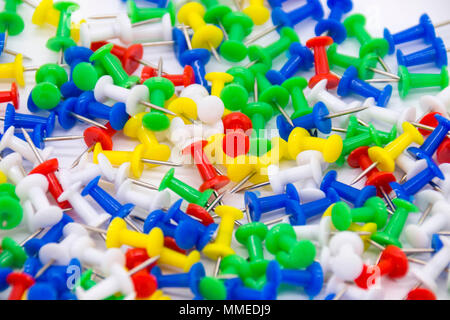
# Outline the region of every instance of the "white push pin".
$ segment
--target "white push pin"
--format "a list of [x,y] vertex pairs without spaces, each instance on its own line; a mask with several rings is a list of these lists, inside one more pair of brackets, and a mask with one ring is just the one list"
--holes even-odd
[[87,265],[96,269],[100,270],[103,274],[108,275],[110,274],[111,267],[116,264],[120,266],[125,266],[125,256],[121,250],[117,248],[112,248],[105,250],[100,250],[95,248],[95,242],[88,236],[83,236],[71,245],[70,252],[73,257],[79,259],[83,265]]
[[103,20],[101,22],[93,24],[91,23],[82,23],[80,27],[80,37],[81,45],[85,47],[90,48],[92,43],[96,42],[119,38],[121,42],[125,44],[129,44],[133,42],[133,29],[129,18],[126,13],[122,13],[113,19]]
[[33,174],[26,177],[20,181],[15,190],[18,197],[23,201],[29,200],[35,209],[33,229],[43,228],[45,227],[52,226],[60,221],[62,217],[62,209],[57,206],[51,205],[46,195],[49,183],[46,177],[40,174]]
[[225,109],[224,105],[221,99],[216,96],[211,96],[209,95],[202,98],[194,100],[197,105],[197,109],[198,117],[200,121],[206,124],[215,124],[220,121],[220,123]]
[[87,236],[88,234],[87,230],[79,224],[75,223],[68,223],[63,229],[64,239],[58,243],[50,243],[43,246],[39,251],[39,258],[41,262],[44,266],[49,264],[56,265],[67,265],[73,257],[70,252],[71,246],[83,236]]
[[146,192],[139,190],[134,187],[134,183],[129,180],[125,180],[120,186],[116,192],[117,200],[123,203],[133,203],[138,207],[145,210],[146,215],[142,218],[146,218],[149,212],[160,209],[167,208],[170,206],[170,193],[166,190],[160,192],[158,191],[152,191],[146,190]]
[[424,159],[417,160],[412,158],[410,155],[404,152],[395,160],[396,164],[405,174],[405,175],[401,180],[403,181],[415,176],[427,167],[427,161]]
[[160,107],[149,102],[149,90],[147,86],[143,85],[137,85],[130,89],[125,88],[115,85],[111,76],[105,75],[99,79],[94,90],[94,95],[96,100],[102,103],[104,103],[110,99],[118,102],[122,102],[126,104],[126,110],[129,115],[133,116],[139,113],[146,111],[147,107],[153,109],[175,116],[177,116],[176,114],[166,108]]
[[306,225],[300,226],[293,226],[298,239],[304,239],[318,242],[322,249],[327,246],[331,235],[332,224],[330,216],[323,216],[321,219],[319,224]]
[[19,183],[26,175],[22,164],[23,160],[22,156],[18,153],[12,153],[4,157],[0,162],[0,171],[4,173],[11,182],[15,185],[19,184]]
[[[327,82],[326,78],[317,83],[311,90],[309,94],[306,98],[310,106],[312,106],[319,102],[323,102],[327,107],[330,110],[334,113],[337,113],[353,109],[361,105],[361,103],[357,101],[349,104],[345,102],[336,96],[332,94],[326,89]],[[340,125],[345,125],[348,121],[349,116],[343,116],[339,117]]]
[[[325,197],[325,194],[320,189],[320,184],[314,179],[310,178],[302,181],[301,185],[298,189],[302,203],[306,203],[321,199]],[[308,150],[302,152],[298,154],[296,160],[298,165],[312,164],[314,166],[320,165],[318,166],[321,168],[322,176],[324,171],[328,168],[328,163],[324,161],[322,153],[318,151],[312,150]]]
[[[14,135],[15,128],[12,125],[4,134],[0,141],[0,152],[7,148],[8,148],[18,153],[25,159],[33,163],[39,164],[34,154],[32,149],[29,144],[25,141],[19,138]],[[53,147],[48,147],[42,150],[38,149],[42,157],[45,161],[49,157],[53,150]]]
[[333,275],[329,280],[326,287],[326,293],[335,293],[333,300],[371,300],[369,301],[378,300],[382,300],[384,296],[383,289],[373,286],[368,289],[363,289],[358,287],[354,285],[350,285]]
[[436,291],[438,287],[436,280],[442,272],[446,269],[450,262],[450,240],[446,237],[439,237],[443,244],[443,247],[428,261],[424,267],[419,270],[413,270],[413,274],[418,280],[432,291]]
[[385,108],[376,106],[373,99],[369,107],[358,114],[359,119],[365,122],[371,122],[375,120],[379,121],[380,123],[384,123],[393,126],[395,125],[399,131],[402,131],[402,124],[405,122],[414,122],[417,116],[415,107],[408,107],[400,112],[393,110],[389,108]]
[[[433,234],[443,230],[450,228],[450,206],[449,204],[440,193],[433,190],[427,190],[420,193],[416,196],[418,208],[422,210],[420,211],[429,210],[431,215],[423,224],[411,224],[405,227],[405,235],[408,242],[415,248],[427,248],[431,247],[431,239]],[[428,209],[429,205],[432,208]]]
[[450,88],[447,87],[435,96],[428,95],[421,97],[420,102],[421,106],[425,112],[439,112],[446,117],[450,109]]
[[158,21],[153,23],[133,24],[132,31],[132,42],[136,43],[145,42],[172,41],[172,27],[170,15],[169,13],[165,13]]
[[132,280],[128,272],[121,266],[117,264],[113,264],[111,267],[109,276],[88,290],[87,291],[83,290],[80,286],[77,287],[76,292],[77,298],[80,300],[102,300],[118,292],[119,292],[125,295],[124,300],[133,300],[136,294],[134,290],[134,285]]
[[287,184],[302,181],[306,179],[312,178],[315,182],[319,184],[321,180],[322,176],[322,172],[320,166],[316,163],[312,162],[308,164],[293,167],[288,169],[282,170],[276,165],[270,165],[268,168],[268,177],[273,191],[278,194],[282,193],[284,189]]
[[58,201],[69,201],[78,216],[82,219],[84,223],[90,226],[96,227],[100,226],[110,219],[111,217],[110,215],[104,212],[100,213],[81,195],[80,191],[82,188],[81,182],[78,182],[65,189],[58,199]]
[[203,98],[209,96],[209,93],[206,88],[205,89],[202,85],[196,84],[192,84],[182,89],[180,94],[179,97],[183,97],[192,99],[196,104]]
[[352,281],[358,277],[363,270],[363,262],[361,256],[364,250],[364,245],[362,239],[353,232],[345,231],[339,233],[332,237],[329,243],[329,247],[331,255],[330,261],[331,265],[331,269],[338,278],[347,281]]

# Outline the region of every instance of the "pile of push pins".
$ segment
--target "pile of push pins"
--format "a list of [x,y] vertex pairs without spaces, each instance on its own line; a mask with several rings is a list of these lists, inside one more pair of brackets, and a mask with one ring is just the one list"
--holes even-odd
[[[404,30],[384,29],[383,36],[368,33],[365,16],[353,12],[352,0],[305,1],[273,0],[226,1],[127,0],[123,11],[108,15],[100,13],[77,21],[72,17],[79,9],[77,2],[47,0],[4,0],[4,9],[0,13],[0,51],[15,56],[13,63],[0,63],[0,79],[11,79],[11,89],[0,93],[3,128],[0,141],[0,289],[2,296],[12,300],[170,300],[174,288],[186,289],[183,298],[202,300],[270,300],[290,292],[298,299],[386,299],[386,283],[392,279],[406,288],[402,299],[415,300],[447,299],[450,292],[450,119],[450,94],[446,45],[436,32],[450,22],[433,23],[427,14],[418,15],[418,23]],[[33,9],[32,24],[54,30],[54,36],[45,40],[45,46],[60,55],[57,62],[36,66],[23,66],[28,58],[9,48],[8,38],[19,37],[25,28],[21,11]],[[84,150],[67,168],[60,165],[53,141],[81,140]],[[175,75],[164,71],[164,58],[151,62],[143,57],[157,46],[171,47],[183,71]],[[316,36],[302,43],[295,27],[314,20]],[[402,100],[414,92],[422,93],[405,108],[396,108],[390,97],[396,90]],[[55,131],[84,127],[81,136],[54,136]],[[233,66],[224,72],[209,69],[210,58]],[[344,55],[341,44],[352,40],[359,44],[359,51]],[[394,74],[383,58],[396,53],[398,72]],[[18,88],[31,88],[29,95],[20,108]],[[195,179],[177,177],[179,167],[189,168]],[[144,178],[151,170],[160,175],[158,186]],[[342,183],[343,169],[357,176],[351,183]],[[130,141],[130,148],[119,148],[113,144],[124,137]],[[269,33],[276,40],[266,45],[255,44]],[[35,83],[25,84],[25,71],[35,73]],[[269,121],[276,123],[276,134],[269,133]],[[409,49],[413,42],[423,47],[414,53]],[[242,194],[239,206],[228,205]],[[420,73],[431,65],[436,72]],[[274,60],[283,61],[281,68],[275,68]],[[314,70],[309,80],[301,76]],[[200,176],[202,184],[192,182]],[[24,229],[28,236],[19,238]]]

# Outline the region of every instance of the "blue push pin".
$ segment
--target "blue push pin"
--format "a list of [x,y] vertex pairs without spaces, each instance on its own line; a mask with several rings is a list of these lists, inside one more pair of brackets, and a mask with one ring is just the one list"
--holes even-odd
[[413,196],[418,192],[426,185],[431,182],[434,178],[445,179],[444,175],[439,168],[430,157],[425,156],[424,158],[427,162],[427,167],[423,170],[402,184],[396,182],[392,182],[389,184],[396,193],[397,197],[411,202],[413,201]]
[[148,234],[152,229],[156,227],[161,229],[163,231],[164,235],[170,237],[174,238],[175,236],[176,226],[168,221],[165,220],[166,213],[164,211],[160,210],[155,210],[148,215],[144,222],[143,231],[144,233]]
[[200,292],[199,287],[200,282],[206,275],[204,268],[202,264],[198,262],[192,265],[188,273],[182,273],[167,275],[163,275],[160,268],[156,266],[152,268],[151,273],[157,279],[158,288],[189,288],[195,296],[200,296]]
[[[70,67],[71,71],[71,75],[69,81],[63,84],[60,88],[61,93],[65,98],[76,97],[80,96],[83,92],[83,90],[79,89],[74,82],[73,79],[74,70],[77,65],[81,63],[88,63],[92,65],[89,59],[93,53],[91,49],[84,47],[73,46],[68,48],[64,51],[64,57],[66,62]],[[96,72],[94,68],[92,66],[92,71]]]
[[323,271],[321,266],[319,262],[314,262],[304,270],[281,269],[277,261],[272,261],[269,263],[267,272],[278,273],[281,278],[281,283],[285,283],[294,286],[303,287],[305,293],[312,299],[319,294],[323,286],[324,278]]
[[43,246],[49,243],[58,242],[62,238],[63,234],[63,230],[65,226],[69,223],[74,222],[72,218],[64,213],[62,219],[58,223],[53,226],[40,238],[34,238],[27,241],[23,246],[26,253],[30,256],[36,256],[41,248]]
[[17,113],[13,105],[9,103],[6,108],[4,117],[1,117],[0,119],[4,121],[4,130],[6,131],[9,127],[14,126],[15,128],[19,128],[34,129],[38,124],[42,125],[48,137],[51,135],[54,129],[55,123],[55,113],[51,112],[47,118],[34,115],[25,114]]
[[436,37],[435,28],[430,18],[427,14],[423,14],[420,18],[418,25],[412,27],[397,33],[393,35],[386,27],[384,30],[384,38],[388,41],[389,45],[389,54],[394,54],[396,45],[416,40],[423,38],[426,43],[429,43]]
[[289,218],[291,225],[305,225],[307,220],[322,214],[333,204],[341,200],[338,194],[333,188],[329,188],[326,192],[326,197],[321,199],[306,203],[300,205],[292,203],[290,204],[296,206],[296,210],[291,210],[292,213]]
[[269,5],[273,8],[281,7],[283,5],[281,4],[285,2],[288,0],[268,0]]
[[285,193],[266,197],[262,197],[258,198],[258,196],[255,192],[249,191],[245,192],[244,198],[245,204],[249,211],[252,221],[260,221],[261,215],[267,212],[269,212],[284,208],[286,208],[289,203],[288,199],[289,200],[299,203],[300,201],[299,195],[294,185],[292,184],[287,184]]
[[75,113],[83,116],[89,118],[96,118],[105,119],[109,121],[112,128],[116,130],[122,130],[125,124],[128,120],[129,116],[126,111],[126,107],[124,103],[116,103],[111,107],[102,103],[96,102],[93,91],[88,91],[80,95],[77,100],[77,104],[75,108]]
[[373,97],[377,103],[377,106],[386,107],[390,99],[393,89],[391,85],[386,85],[384,89],[381,90],[358,78],[358,71],[354,66],[350,66],[345,72],[340,80],[339,85],[337,91],[338,95],[343,96],[347,96],[352,93],[355,93],[366,98],[370,98]]
[[39,259],[38,257],[30,257],[32,256],[28,257],[23,266],[23,272],[28,274],[34,277],[38,271],[42,268],[42,264]]
[[436,113],[435,117],[438,122],[438,124],[431,134],[426,138],[424,142],[419,148],[415,147],[411,147],[407,149],[409,153],[417,158],[422,158],[422,155],[432,158],[436,151],[438,149],[442,142],[446,137],[450,128],[450,120]]
[[323,102],[318,102],[313,108],[312,113],[293,119],[292,121],[295,127],[290,125],[282,115],[278,116],[276,120],[279,133],[280,137],[286,141],[287,141],[292,130],[296,127],[300,127],[308,130],[313,129],[318,129],[321,133],[328,134],[331,132],[332,126],[332,122],[331,118],[327,117],[329,114],[329,110]]
[[179,61],[182,66],[190,65],[193,69],[196,83],[201,85],[209,90],[209,85],[205,78],[206,71],[205,70],[205,65],[209,62],[211,54],[207,49],[203,49],[199,48],[200,49],[185,50],[180,56]]
[[77,119],[73,115],[78,102],[78,99],[74,97],[67,99],[59,104],[55,109],[56,112],[58,116],[58,122],[64,130],[69,130],[75,126],[77,122]]
[[277,297],[277,290],[281,282],[281,275],[279,271],[272,265],[279,264],[275,261],[271,261],[268,265],[266,271],[266,283],[262,290],[257,290],[245,287],[241,279],[237,278],[230,279],[225,281],[225,286],[227,290],[227,300],[275,300]]
[[28,289],[27,295],[27,299],[30,300],[57,300],[57,291],[49,284],[41,282],[35,284]]
[[197,221],[183,220],[178,225],[176,229],[175,236],[175,240],[178,246],[182,249],[187,250],[194,248],[200,251],[210,242],[214,239],[218,226],[217,224],[213,223],[207,226],[204,225]]
[[75,283],[70,283],[69,278],[82,270],[80,261],[77,258],[71,259],[68,265],[60,266],[53,266],[48,269],[39,279],[49,284],[54,288],[55,288],[59,295],[69,290],[69,285],[75,285]]
[[443,245],[443,243],[441,239],[439,234],[433,234],[431,238],[431,248],[435,250],[434,251],[432,254],[433,255],[440,251],[442,249]]
[[172,38],[174,42],[173,44],[173,48],[175,55],[176,59],[179,61],[182,54],[184,52],[188,50],[187,43],[183,33],[179,28],[175,27],[172,30]]
[[[44,128],[41,124],[38,124],[30,134],[29,132],[30,137],[32,140],[34,145],[39,148],[42,149],[44,148],[44,140],[46,136]],[[17,134],[15,131],[14,135],[19,138],[25,141],[26,141],[26,139],[23,133],[18,132]]]
[[[166,8],[169,0],[145,0],[145,2],[152,3],[156,4],[158,8]],[[122,0],[122,2],[127,2],[127,0]]]
[[7,283],[6,279],[11,272],[12,274],[13,270],[10,268],[0,268],[0,292],[1,292],[7,289],[9,286],[8,281]]
[[168,222],[171,220],[173,220],[179,223],[184,220],[195,221],[194,219],[180,209],[183,202],[183,199],[179,199],[169,208],[165,216],[165,221]]
[[308,70],[313,67],[314,57],[310,49],[304,46],[298,42],[294,42],[290,45],[289,52],[289,57],[288,61],[284,64],[280,71],[273,70],[269,70],[266,74],[266,78],[274,85],[280,85],[286,80],[294,76],[297,71],[302,70]]
[[290,27],[292,28],[302,21],[310,17],[316,20],[322,19],[324,15],[323,8],[319,0],[307,0],[306,4],[300,7],[289,12],[285,12],[281,7],[277,7],[273,9],[272,14],[272,21],[274,25],[278,27],[279,31],[283,27]]
[[339,196],[349,202],[353,203],[355,207],[359,207],[363,206],[368,199],[377,195],[376,187],[372,186],[366,186],[360,190],[341,182],[336,180],[337,176],[337,172],[334,170],[330,170],[324,177],[321,184],[320,189],[325,192],[331,188],[335,190]]
[[325,33],[332,38],[333,38],[334,42],[340,44],[346,39],[347,35],[346,29],[341,22],[343,15],[351,11],[353,7],[352,0],[328,0],[327,4],[331,11],[328,19],[323,19],[318,21],[315,28],[315,32],[316,36],[320,36]]
[[130,203],[122,205],[108,193],[98,185],[101,176],[98,176],[91,181],[82,191],[82,196],[90,195],[102,208],[114,218],[118,217],[123,218],[127,217],[132,210],[134,209],[135,205]]
[[441,38],[438,37],[432,40],[431,46],[419,51],[412,53],[408,55],[404,55],[402,51],[400,50],[397,51],[397,58],[398,64],[408,67],[420,65],[430,63],[434,63],[437,67],[441,68],[448,65],[447,52],[446,46]]

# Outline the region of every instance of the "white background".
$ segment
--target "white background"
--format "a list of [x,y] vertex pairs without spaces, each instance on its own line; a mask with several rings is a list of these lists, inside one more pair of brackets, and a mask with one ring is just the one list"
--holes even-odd
[[[448,19],[450,4],[447,0],[389,0],[354,0],[354,13],[363,13],[367,18],[367,29],[373,36],[380,37],[384,27],[388,27],[393,33],[416,24],[421,14],[427,12],[435,23]],[[45,46],[46,40],[54,35],[56,29],[50,26],[38,27],[31,23],[32,8],[25,4],[19,6],[19,11],[25,22],[25,31],[17,37],[9,37],[7,47],[31,57],[32,61],[24,60],[25,66],[34,66],[49,62],[56,62],[58,58],[57,54],[48,50]],[[125,4],[118,0],[78,0],[81,8],[73,17],[76,22],[82,17],[104,14],[114,14],[125,9]],[[60,161],[61,167],[69,167],[73,160],[86,148],[82,141],[70,141],[68,142],[51,142],[46,145],[55,147],[55,155]],[[171,73],[180,73],[182,70],[169,47],[146,48],[144,60],[156,63],[161,55],[164,59],[164,71]],[[386,299],[401,299],[416,282],[410,276],[397,282],[382,280]],[[404,101],[399,100],[395,83],[394,92],[388,107],[401,110],[405,106],[418,106],[418,99],[422,93],[413,93]],[[176,177],[197,187],[202,183],[195,167],[176,168]],[[306,20],[295,27],[303,44],[314,35],[315,20]],[[26,102],[28,95],[34,84],[34,72],[26,73],[27,87],[21,89],[21,104],[20,111],[27,113]],[[114,138],[114,150],[132,150],[137,143],[118,133]],[[157,185],[167,169],[163,167],[146,171],[141,179]],[[339,46],[339,52],[357,56],[359,45],[355,39],[349,39]],[[292,288],[279,294],[279,299],[306,299],[301,290]],[[232,64],[227,62],[217,63],[212,56],[210,63],[206,67],[207,71],[226,71]],[[339,175],[339,180],[349,182],[359,174],[359,170],[349,170],[344,168]],[[81,134],[87,126],[81,124],[67,133],[59,128],[54,131],[54,136]],[[234,205],[239,208],[243,207],[242,195],[235,196],[224,199],[226,204]],[[186,290],[166,290],[174,298],[191,298],[191,294]],[[264,38],[257,41],[257,44],[266,45],[278,39],[278,35],[274,32]],[[418,42],[402,47],[406,53],[416,51],[424,47],[423,43]],[[27,235],[23,232],[18,232],[24,228],[11,232],[0,232],[0,236],[11,235],[20,241]],[[439,29],[437,33],[446,43],[450,38],[450,26]],[[440,71],[432,66],[412,68],[411,72],[430,72],[436,73]],[[440,290],[437,294],[439,298],[446,299],[446,278],[442,276]],[[286,10],[303,5],[305,1],[289,0],[285,6]],[[395,73],[397,66],[395,55],[384,58]],[[233,240],[233,245],[239,255],[246,257],[247,251]],[[274,61],[273,68],[279,70],[285,61],[286,57],[282,56]],[[373,263],[377,254],[376,249],[364,255],[368,262]],[[207,272],[211,274],[214,263],[203,258]],[[5,54],[0,57],[0,63],[13,62],[13,57]],[[0,90],[9,90],[10,80],[2,80]],[[254,34],[271,25],[270,21],[264,26],[254,27]],[[313,72],[298,74],[308,79]],[[327,16],[329,12],[324,0],[322,0]],[[295,163],[282,163],[283,167],[292,165]],[[342,74],[342,70],[334,69],[335,73]],[[232,1],[220,1],[229,4],[233,7]],[[359,98],[352,97],[345,100],[352,101]],[[262,190],[262,194],[271,194],[266,190]],[[292,108],[288,107],[287,112],[292,114]],[[245,65],[249,62],[245,60],[239,65]],[[411,217],[410,221],[416,221],[417,217]],[[273,120],[268,127],[273,127]],[[429,259],[425,254],[422,259]],[[317,298],[324,298],[322,293]],[[268,252],[265,257],[271,257]],[[427,90],[432,93],[437,91]]]

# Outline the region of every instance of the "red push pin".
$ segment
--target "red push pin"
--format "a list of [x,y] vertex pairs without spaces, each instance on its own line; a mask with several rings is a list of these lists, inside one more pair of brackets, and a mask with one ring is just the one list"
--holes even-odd
[[310,39],[306,43],[306,47],[313,49],[314,53],[315,69],[316,75],[311,78],[309,82],[309,87],[312,88],[320,81],[326,79],[327,81],[327,89],[333,89],[337,87],[339,83],[340,79],[335,75],[330,72],[327,54],[326,47],[333,43],[333,38],[326,36],[321,36]]
[[210,162],[203,149],[209,142],[205,140],[201,140],[193,143],[185,148],[183,151],[183,155],[191,154],[195,164],[204,182],[198,190],[202,192],[208,189],[219,190],[228,184],[230,180],[227,176],[219,175],[215,169]]
[[[157,289],[157,282],[155,277],[149,273],[150,271],[156,263],[156,262],[131,275],[131,278],[133,282],[137,298],[144,298],[148,297],[154,293]],[[126,259],[126,267],[130,270],[140,265],[149,259],[149,257],[145,249],[138,248],[128,249],[125,255]]]
[[11,85],[11,90],[9,91],[0,91],[0,103],[5,103],[9,102],[13,104],[14,108],[17,109],[19,108],[19,94],[18,90],[17,85],[14,81]]
[[12,272],[7,276],[6,281],[12,288],[9,295],[8,300],[21,300],[26,290],[32,286],[35,282],[34,278],[30,275],[26,273],[20,272]]
[[[142,45],[138,44],[134,44],[127,48],[114,44],[113,48],[112,48],[111,52],[114,56],[118,57],[121,62],[124,69],[128,75],[130,75],[135,72],[138,68],[140,64],[147,65],[142,60],[144,52]],[[91,50],[95,51],[109,43],[105,41],[100,42],[96,42],[91,44]]]
[[223,139],[222,146],[224,153],[233,158],[246,154],[249,152],[250,145],[249,134],[252,127],[252,122],[248,116],[240,112],[233,112],[224,117],[222,120],[224,127],[224,131],[225,135]]
[[450,139],[446,137],[437,150],[436,155],[437,161],[439,164],[446,163],[450,163]]
[[410,291],[407,296],[405,300],[437,300],[437,299],[434,293],[431,291],[427,289],[423,288],[417,288],[415,289]]
[[[438,120],[435,117],[435,115],[441,115],[442,117],[442,114],[438,112],[433,112],[426,114],[419,122],[419,124],[425,126],[429,127],[436,128],[438,124]],[[424,136],[426,136],[430,135],[432,131],[418,127],[419,132]]]
[[190,203],[192,204],[189,204],[186,210],[186,214],[187,214],[198,219],[203,225],[207,226],[213,223],[214,223],[214,219],[212,217],[205,208],[200,206],[196,204]]
[[47,179],[49,185],[48,189],[50,193],[56,201],[59,207],[63,209],[71,208],[70,202],[66,201],[60,202],[57,200],[64,191],[58,179],[55,174],[59,167],[58,159],[54,158],[41,163],[30,172],[29,175],[34,174],[39,174],[44,175]]
[[[389,202],[390,200],[386,199],[388,195],[392,190],[389,183],[397,181],[393,173],[388,172],[380,171],[375,167],[367,174],[366,186],[371,185],[376,187],[378,195],[383,197]],[[368,155],[368,151],[369,147],[365,146],[356,149],[351,152],[347,159],[348,164],[353,168],[361,168],[363,171],[370,167],[373,163]]]
[[175,239],[173,237],[165,236],[164,239],[164,246],[169,248],[182,254],[186,254],[187,252],[187,251],[180,248],[179,247],[176,243]]
[[402,278],[407,274],[408,270],[408,259],[405,253],[401,249],[397,247],[392,245],[388,245],[383,251],[381,255],[380,259],[377,265],[369,270],[368,266],[364,265],[363,271],[359,277],[355,279],[355,283],[361,288],[366,289],[375,284],[374,281],[379,277],[386,275],[393,279]]
[[[192,66],[186,65],[184,69],[182,74],[176,75],[163,74],[162,77],[167,79],[171,81],[175,86],[182,86],[186,87],[190,85],[195,83],[195,76]],[[157,68],[149,67],[151,66],[147,66],[143,68],[141,75],[141,84],[145,81],[150,78],[156,77],[158,76],[158,72]]]
[[118,132],[112,128],[109,122],[105,125],[107,130],[101,128],[95,127],[90,127],[85,130],[83,134],[85,143],[87,147],[75,160],[72,164],[71,169],[78,165],[82,158],[86,153],[90,152],[93,147],[94,147],[96,143],[100,143],[103,150],[112,150],[113,144],[112,137]]

